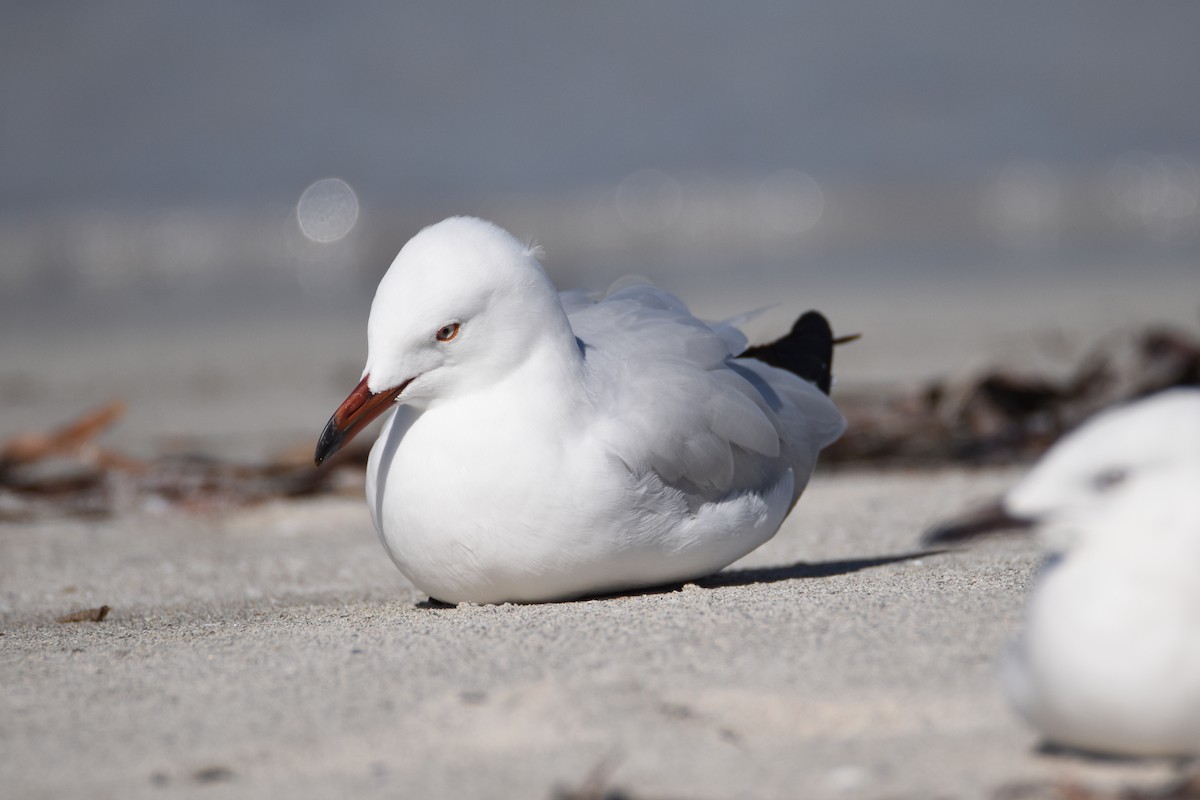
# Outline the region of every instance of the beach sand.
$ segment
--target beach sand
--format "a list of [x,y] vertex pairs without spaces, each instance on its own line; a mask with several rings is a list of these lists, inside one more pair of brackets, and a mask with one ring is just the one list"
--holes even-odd
[[[1009,709],[996,682],[996,659],[1020,625],[1024,598],[1043,555],[1034,541],[1021,537],[986,539],[962,549],[931,553],[919,544],[926,529],[1004,491],[1022,470],[952,468],[932,470],[821,469],[786,525],[772,541],[715,578],[659,591],[545,605],[484,607],[431,605],[398,574],[377,543],[363,500],[351,494],[190,513],[152,503],[100,520],[49,518],[0,526],[0,793],[6,797],[546,797],[600,785],[588,798],[846,798],[1053,796],[1057,786],[1075,783],[1094,788],[1160,784],[1172,775],[1169,763],[1107,761],[1040,752],[1038,738]],[[9,351],[0,385],[6,404],[4,435],[54,422],[113,396],[130,397],[130,413],[107,442],[144,452],[196,445],[251,456],[315,434],[358,376],[363,320],[312,320],[256,337],[234,325],[197,339],[183,323],[166,335],[142,336],[136,327],[82,338],[49,335]],[[850,381],[901,380],[886,371],[912,355],[914,376],[934,374],[960,351],[1034,346],[1025,317],[952,336],[902,327],[905,309],[894,309],[895,333],[845,358]],[[62,615],[103,605],[112,609],[102,622],[58,623]],[[1074,310],[1092,323],[1077,345],[1100,333],[1103,308]],[[1194,299],[1175,303],[1181,320]]]
[[[212,796],[363,797],[550,797],[556,788],[578,788],[598,768],[612,785],[637,798],[817,797],[993,797],[999,788],[1027,782],[1154,783],[1169,775],[1165,763],[1126,764],[1038,754],[1038,739],[1008,710],[995,678],[996,655],[1019,627],[1023,598],[1040,558],[1036,544],[1018,537],[947,552],[925,552],[918,542],[926,527],[1008,486],[1012,470],[821,474],[779,536],[719,577],[664,591],[545,605],[440,607],[424,602],[384,557],[360,501],[344,498],[282,502],[215,516],[142,513],[99,522],[60,521],[8,528],[0,537],[4,576],[0,647],[0,739],[5,753],[0,774],[6,797],[191,797],[202,785]],[[103,604],[112,608],[104,622],[55,623],[62,614]]]

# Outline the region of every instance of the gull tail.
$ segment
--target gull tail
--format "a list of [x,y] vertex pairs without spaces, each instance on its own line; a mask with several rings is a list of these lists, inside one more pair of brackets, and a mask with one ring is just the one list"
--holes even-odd
[[825,394],[829,394],[832,382],[833,345],[855,340],[857,335],[835,339],[829,324],[825,317],[817,311],[807,311],[799,317],[788,334],[771,343],[747,348],[740,357],[754,358],[775,367],[786,370],[814,384]]

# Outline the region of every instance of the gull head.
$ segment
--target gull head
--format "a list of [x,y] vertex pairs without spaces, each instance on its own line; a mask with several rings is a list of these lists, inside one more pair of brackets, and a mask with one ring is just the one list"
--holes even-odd
[[1090,530],[1109,530],[1114,526],[1097,524],[1120,508],[1130,507],[1124,498],[1128,495],[1144,496],[1154,484],[1177,483],[1178,474],[1195,474],[1200,467],[1200,390],[1176,388],[1118,408],[1104,411],[1059,441],[1005,497],[1004,510],[1013,517],[1038,523],[1041,536],[1052,549],[1065,550],[1073,545]]
[[537,251],[493,224],[476,218],[454,217],[423,229],[404,246],[377,287],[368,322],[368,355],[362,379],[330,419],[319,440],[315,459],[318,464],[346,443],[366,425],[397,402],[424,409],[451,395],[485,388],[516,369],[541,343],[569,338],[569,327],[555,288],[537,260]]

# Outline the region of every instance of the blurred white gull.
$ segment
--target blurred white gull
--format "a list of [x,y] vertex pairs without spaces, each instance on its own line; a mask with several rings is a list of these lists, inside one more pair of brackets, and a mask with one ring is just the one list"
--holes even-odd
[[1006,692],[1018,711],[1053,744],[1108,754],[1180,756],[1200,754],[1200,390],[1176,389],[1100,414],[1056,444],[1005,498],[1005,509],[1012,517],[1033,520],[1045,545],[1059,555],[1041,574],[1029,600],[1025,630],[1002,660],[1001,676]]
[[[399,407],[383,429],[368,461],[367,501],[382,543],[402,573],[417,587],[442,602],[544,601],[692,579],[713,573],[771,539],[805,487],[821,450],[842,434],[845,420],[827,396],[833,342],[826,320],[814,311],[803,316],[787,338],[738,358],[747,342],[733,326],[700,322],[673,295],[646,285],[630,285],[596,301],[581,293],[558,294],[531,249],[489,222],[459,216],[426,228],[405,245],[378,286],[368,325],[368,356],[362,380],[329,421],[316,448],[318,464],[381,412]],[[804,378],[759,359],[793,365]]]

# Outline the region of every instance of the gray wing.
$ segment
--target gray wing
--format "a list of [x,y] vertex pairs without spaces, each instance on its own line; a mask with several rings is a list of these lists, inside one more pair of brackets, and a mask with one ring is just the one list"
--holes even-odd
[[767,491],[791,468],[795,475],[794,503],[806,483],[820,451],[844,431],[845,420],[830,400],[812,384],[796,376],[753,359],[736,358],[746,347],[745,337],[730,325],[706,323],[694,317],[677,297],[649,285],[629,285],[596,300],[576,292],[563,295],[564,307],[583,349],[591,393],[602,410],[599,434],[613,453],[638,475],[651,469],[670,485],[711,498],[744,491]]

